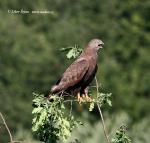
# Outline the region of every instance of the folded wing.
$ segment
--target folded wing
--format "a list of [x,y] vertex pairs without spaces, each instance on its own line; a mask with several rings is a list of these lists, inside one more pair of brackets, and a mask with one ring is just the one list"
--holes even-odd
[[86,59],[84,58],[80,58],[78,59],[73,63],[69,66],[62,76],[60,80],[59,78],[59,82],[57,82],[57,84],[52,87],[51,92],[53,93],[58,92],[63,90],[67,90],[66,89],[77,84],[81,81],[88,70],[89,66],[89,65]]

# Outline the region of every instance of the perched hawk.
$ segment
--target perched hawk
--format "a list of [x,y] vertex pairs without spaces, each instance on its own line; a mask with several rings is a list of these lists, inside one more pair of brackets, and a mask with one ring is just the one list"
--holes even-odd
[[56,84],[52,86],[51,91],[50,93],[53,94],[57,93],[64,92],[74,95],[76,95],[79,102],[82,102],[83,98],[82,97],[89,99],[88,94],[88,87],[94,78],[97,71],[97,53],[100,48],[102,48],[103,43],[104,44],[101,40],[97,39],[92,39],[87,45],[81,54],[66,70],[61,77],[56,83]]

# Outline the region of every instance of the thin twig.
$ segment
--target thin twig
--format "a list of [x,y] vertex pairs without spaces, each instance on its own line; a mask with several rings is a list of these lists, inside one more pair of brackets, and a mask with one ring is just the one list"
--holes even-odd
[[[102,112],[99,104],[97,102],[97,106],[102,120],[102,124],[104,133],[106,138],[107,143],[110,143],[108,136],[108,135],[105,124]],[[96,87],[97,91],[97,96],[99,92],[99,87],[98,82],[96,77],[95,76],[96,85],[97,89]]]
[[1,119],[2,117],[3,124],[5,127],[8,133],[10,138],[10,142],[8,143],[21,143],[21,141],[14,141],[11,133],[9,128],[8,127],[6,122],[1,112],[0,113]]
[[[91,86],[89,87],[96,88],[97,88],[97,86]],[[99,84],[98,88],[102,87],[100,86]]]
[[14,142],[13,141],[12,135],[7,125],[3,116],[1,112],[0,111],[0,115],[7,130],[10,138],[10,142]]
[[8,142],[11,143],[24,143],[21,141],[11,141],[13,142]]
[[70,115],[71,117],[72,109],[72,102],[74,101],[70,101]]
[[[92,102],[98,104],[96,103],[101,103],[98,101],[93,100],[91,101],[85,101],[81,103],[91,103]],[[68,102],[72,102],[70,101],[75,102],[80,102],[77,100],[70,99],[72,100],[66,100],[62,101],[65,103]]]

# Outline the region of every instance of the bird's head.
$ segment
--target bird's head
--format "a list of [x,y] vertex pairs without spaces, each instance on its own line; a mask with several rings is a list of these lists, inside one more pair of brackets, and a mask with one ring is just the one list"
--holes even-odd
[[88,47],[96,50],[96,51],[100,49],[100,48],[104,48],[102,46],[105,44],[99,39],[93,39],[88,43]]

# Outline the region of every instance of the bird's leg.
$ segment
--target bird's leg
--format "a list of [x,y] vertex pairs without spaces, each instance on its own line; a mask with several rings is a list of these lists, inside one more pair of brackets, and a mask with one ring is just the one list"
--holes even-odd
[[77,97],[78,103],[80,100],[80,92],[79,94],[78,92]]
[[91,102],[92,100],[93,99],[89,96],[88,95],[88,91],[89,87],[88,87],[84,89],[84,93],[85,99],[87,102]]
[[83,99],[80,95],[80,91],[77,95],[77,99],[79,103],[83,102]]

